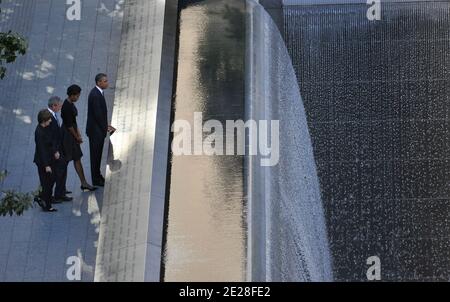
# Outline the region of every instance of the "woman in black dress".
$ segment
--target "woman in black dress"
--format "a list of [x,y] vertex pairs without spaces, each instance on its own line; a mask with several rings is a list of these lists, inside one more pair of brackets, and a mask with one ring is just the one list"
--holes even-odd
[[78,114],[77,108],[76,108],[74,103],[78,101],[81,93],[81,88],[77,85],[72,85],[67,90],[68,97],[64,102],[61,111],[61,115],[63,122],[63,144],[64,156],[67,162],[74,161],[74,167],[81,181],[81,189],[84,191],[93,191],[98,188],[94,187],[87,183],[81,161],[83,154],[80,146],[83,142],[80,132],[78,128],[76,118]]

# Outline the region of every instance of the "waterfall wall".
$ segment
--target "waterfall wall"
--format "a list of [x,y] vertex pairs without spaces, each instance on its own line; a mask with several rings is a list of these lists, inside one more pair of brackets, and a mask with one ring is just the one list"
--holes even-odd
[[255,281],[329,281],[333,279],[332,268],[320,188],[306,116],[296,76],[286,48],[278,29],[267,12],[255,1],[248,0],[247,4],[246,89],[246,119],[259,121],[264,120],[279,120],[279,163],[273,166],[261,166],[261,155],[247,157],[246,166],[246,188],[248,195],[249,226],[248,233],[248,279]]

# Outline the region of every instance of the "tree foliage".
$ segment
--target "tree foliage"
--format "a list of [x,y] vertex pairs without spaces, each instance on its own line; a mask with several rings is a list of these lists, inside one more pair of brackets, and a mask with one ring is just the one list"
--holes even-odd
[[[0,32],[0,79],[4,78],[7,70],[5,66],[6,64],[14,62],[19,55],[24,55],[28,47],[26,40],[20,35],[11,31],[6,32]],[[4,216],[8,215],[12,216],[15,214],[19,216],[23,214],[27,210],[32,207],[33,198],[36,193],[21,193],[14,190],[2,190],[0,193],[0,216]],[[7,171],[0,171],[0,184],[2,184],[7,175]],[[0,17],[1,15],[1,7],[0,9]]]
[[[11,30],[7,32],[0,32],[0,79],[4,78],[7,70],[5,66],[6,64],[11,63],[15,61],[19,55],[23,55],[26,53],[28,46],[26,39],[17,33],[13,33]],[[2,1],[0,0],[0,5]],[[0,13],[1,15],[1,8]]]
[[[34,197],[38,192],[28,193],[23,193],[17,192],[13,190],[6,190],[4,191],[0,191],[0,216],[7,216],[7,215],[11,216],[15,215],[20,216],[27,210],[32,207],[32,204]],[[0,183],[3,182],[7,175],[7,171],[0,171]]]

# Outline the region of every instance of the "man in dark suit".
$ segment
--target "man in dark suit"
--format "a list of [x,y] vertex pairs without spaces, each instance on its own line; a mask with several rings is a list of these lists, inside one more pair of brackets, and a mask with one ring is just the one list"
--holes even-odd
[[90,153],[91,171],[92,182],[94,186],[104,186],[105,179],[101,174],[100,168],[101,166],[102,153],[105,139],[108,133],[112,134],[116,129],[108,124],[107,118],[107,108],[104,94],[104,90],[109,87],[108,79],[106,74],[100,73],[95,78],[96,86],[91,91],[88,98],[88,116],[87,120],[86,133],[89,138]]
[[57,116],[61,109],[63,101],[58,96],[54,96],[49,99],[48,104],[48,110],[52,116],[52,121],[48,127],[52,137],[54,149],[53,152],[55,155],[55,160],[53,166],[56,182],[54,194],[54,203],[59,203],[65,201],[71,201],[74,199],[65,195],[71,192],[66,191],[67,169],[67,163],[64,158],[62,150],[62,143],[63,139],[61,126],[62,126],[62,118]]

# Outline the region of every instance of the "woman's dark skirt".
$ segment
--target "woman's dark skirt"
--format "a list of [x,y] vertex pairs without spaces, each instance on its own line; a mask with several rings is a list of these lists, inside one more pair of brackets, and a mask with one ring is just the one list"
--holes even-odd
[[83,155],[82,151],[80,146],[75,139],[68,129],[64,128],[63,133],[63,149],[65,160],[68,162],[72,161],[77,161],[81,159]]

